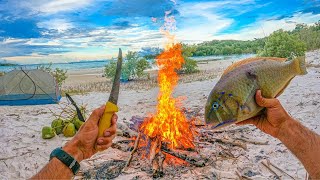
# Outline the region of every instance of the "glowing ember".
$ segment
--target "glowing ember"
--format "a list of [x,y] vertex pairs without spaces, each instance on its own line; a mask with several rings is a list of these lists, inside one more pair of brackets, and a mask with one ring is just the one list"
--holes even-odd
[[175,44],[168,48],[161,54],[156,58],[158,67],[160,68],[158,76],[158,80],[160,91],[158,97],[158,101],[157,110],[156,114],[149,118],[147,118],[141,126],[141,131],[146,135],[152,138],[156,137],[160,139],[161,142],[166,142],[170,144],[170,147],[175,148],[179,147],[188,148],[194,148],[193,139],[193,133],[190,127],[191,126],[183,113],[179,107],[177,107],[177,99],[172,97],[172,93],[174,89],[178,82],[178,75],[176,71],[179,70],[184,62],[182,55],[182,48],[181,44]]

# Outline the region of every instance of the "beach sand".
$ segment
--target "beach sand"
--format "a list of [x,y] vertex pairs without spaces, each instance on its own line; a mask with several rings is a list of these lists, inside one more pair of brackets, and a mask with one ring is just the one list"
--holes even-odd
[[[0,106],[0,179],[24,179],[29,178],[36,173],[48,162],[50,152],[55,148],[61,146],[70,139],[60,135],[48,140],[42,140],[41,135],[41,127],[49,126],[54,118],[50,111],[61,112],[59,105],[42,105],[40,106]],[[261,159],[268,159],[296,179],[304,179],[306,172],[302,165],[281,142],[264,133],[252,126],[247,126],[248,130],[239,135],[260,141],[268,141],[268,145],[261,145],[247,144],[247,150],[239,148],[232,152],[237,155],[237,158],[221,160],[201,168],[191,167],[178,167],[177,171],[173,171],[170,165],[166,166],[164,179],[198,179],[202,178],[237,179],[236,171],[243,172],[251,172],[251,179],[268,179],[273,178],[273,174],[261,164]],[[293,117],[320,135],[320,68],[316,66],[320,65],[320,50],[307,53],[307,61],[313,65],[308,68],[308,75],[294,77],[289,86],[279,98],[284,107]],[[215,72],[218,77],[211,77],[192,82],[192,78],[179,84],[174,93],[175,97],[181,96],[185,98],[182,105],[189,111],[198,111],[203,120],[203,108],[208,95],[222,73],[223,69],[232,63],[231,61],[217,61],[199,65],[203,72]],[[120,110],[118,123],[122,126],[134,116],[146,117],[150,113],[155,111],[158,88],[154,87],[131,90],[129,85],[121,89],[119,103]],[[113,159],[126,160],[131,152],[124,152],[114,148],[110,148],[102,152],[99,152],[90,159],[81,162],[81,172],[85,172]],[[90,112],[94,109],[105,103],[109,96],[108,92],[90,92],[83,95],[73,95],[74,100],[79,104],[86,104]],[[69,72],[69,78],[65,84],[72,86],[82,83],[105,81],[101,76],[101,69],[86,71],[82,76],[83,72]],[[152,179],[151,174],[144,170],[148,164],[138,164],[136,156],[134,166],[129,168],[128,173],[123,173],[116,179]],[[199,150],[201,154],[208,157],[220,150],[216,145],[208,145],[207,147]],[[218,135],[227,138],[231,135],[227,131]],[[224,129],[229,130],[240,127],[231,126]],[[66,98],[62,98],[62,103],[67,103]],[[283,175],[282,179],[289,179],[288,176]],[[124,137],[116,137],[116,141]]]

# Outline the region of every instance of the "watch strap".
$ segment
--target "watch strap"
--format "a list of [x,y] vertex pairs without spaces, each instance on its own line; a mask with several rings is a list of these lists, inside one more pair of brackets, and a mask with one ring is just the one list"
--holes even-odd
[[61,148],[57,148],[53,150],[50,155],[50,160],[54,157],[56,157],[58,159],[68,167],[70,168],[74,175],[79,171],[80,165],[75,159]]

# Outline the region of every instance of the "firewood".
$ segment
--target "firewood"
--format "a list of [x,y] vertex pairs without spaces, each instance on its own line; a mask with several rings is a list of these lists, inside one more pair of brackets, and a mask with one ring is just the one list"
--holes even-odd
[[217,133],[223,133],[227,132],[230,133],[241,132],[246,131],[251,129],[248,127],[239,127],[241,128],[229,129],[220,130],[212,129],[208,129],[202,130],[202,132],[206,132]]
[[197,167],[203,167],[205,166],[205,162],[207,162],[207,160],[205,159],[196,158],[192,157],[189,157],[185,154],[180,153],[176,152],[173,151],[163,146],[161,147],[161,151],[162,151],[166,153],[181,159]]
[[159,160],[159,168],[160,172],[163,172],[163,164],[166,157],[164,153],[161,152],[163,151],[159,151],[159,158],[158,156]]
[[264,141],[264,142],[252,140],[247,138],[239,137],[240,138],[236,138],[236,140],[239,140],[247,142],[252,144],[259,145],[268,145],[268,141]]
[[151,162],[153,159],[154,159],[157,153],[157,148],[158,150],[160,140],[157,138],[156,137],[154,141],[153,139],[153,142],[150,148],[150,158],[149,158]]
[[137,150],[141,136],[141,133],[139,133],[135,141],[134,147],[133,150],[132,150],[130,155],[125,166],[126,167],[128,167],[129,166],[131,161],[132,161],[133,155]]
[[234,146],[238,146],[244,149],[245,150],[247,150],[247,145],[241,142],[236,140],[237,141],[225,139],[222,139],[211,137],[211,139],[207,141],[211,143],[218,142],[226,144],[229,144]]

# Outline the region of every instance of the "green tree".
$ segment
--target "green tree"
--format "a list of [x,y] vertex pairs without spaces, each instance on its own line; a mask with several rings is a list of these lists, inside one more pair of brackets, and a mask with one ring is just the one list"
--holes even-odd
[[116,73],[117,61],[111,60],[110,61],[107,65],[105,65],[104,73],[105,77],[111,78],[115,78],[114,77]]
[[146,74],[144,71],[145,69],[146,71],[146,69],[151,67],[149,63],[145,58],[142,58],[137,61],[136,70],[136,74],[138,78],[139,76],[139,78],[147,75]]
[[47,64],[49,65],[41,65],[36,68],[47,72],[51,74],[56,80],[59,86],[61,87],[62,85],[68,77],[67,74],[67,70],[62,70],[64,69],[57,68],[53,70],[52,67],[52,63]]
[[271,56],[276,57],[291,58],[295,56],[300,56],[304,55],[306,50],[306,46],[304,42],[300,41],[298,37],[294,35],[291,35],[287,32],[282,30],[282,29],[272,33],[268,38],[265,45],[264,49],[260,55],[263,56]]
[[[146,75],[144,72],[144,70],[150,67],[150,65],[148,61],[144,58],[141,58],[139,57],[137,52],[128,51],[127,56],[126,54],[126,59],[123,63],[121,71],[121,78],[124,80],[128,80],[142,77]],[[104,72],[105,76],[109,78],[113,78],[115,76],[117,63],[116,61],[112,61],[106,65],[105,68]]]
[[196,61],[190,58],[196,50],[197,48],[194,46],[189,46],[185,44],[183,44],[182,47],[182,54],[185,61],[183,65],[182,66],[181,71],[188,74],[198,72],[198,66]]

